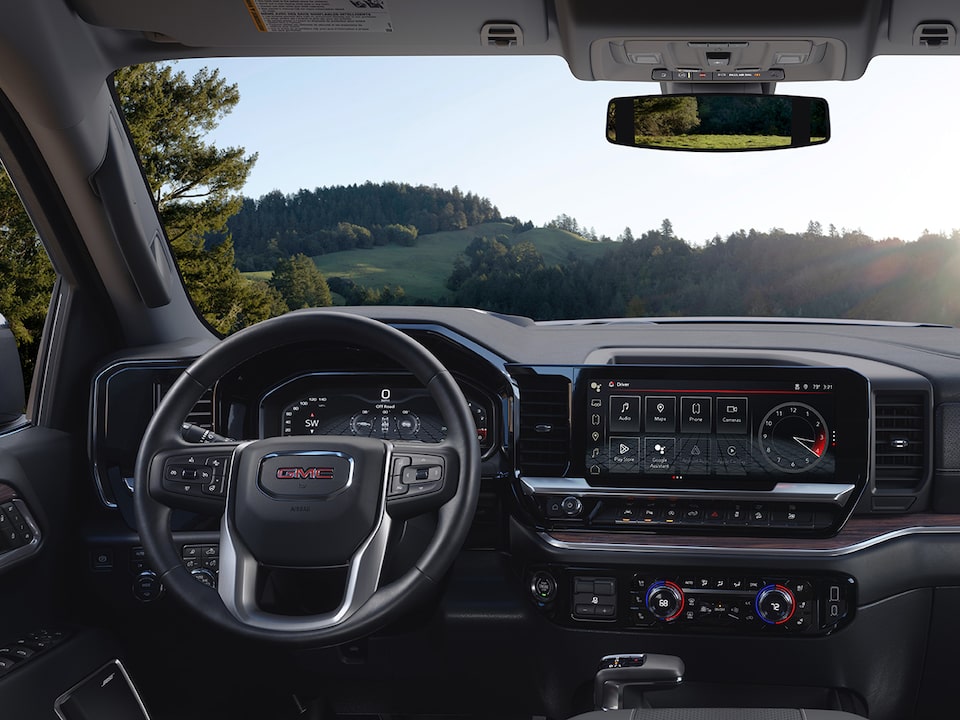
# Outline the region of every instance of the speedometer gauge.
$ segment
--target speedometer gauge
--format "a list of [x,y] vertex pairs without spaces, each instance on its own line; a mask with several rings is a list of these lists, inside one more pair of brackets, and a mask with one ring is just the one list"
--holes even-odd
[[326,400],[312,397],[299,400],[284,410],[282,420],[282,432],[283,436],[323,434],[320,430],[321,419],[325,416]]
[[766,461],[780,471],[794,473],[800,473],[811,469],[822,461],[828,450],[828,428],[823,418],[816,409],[803,403],[785,403],[774,408],[764,416],[759,433],[760,448]]

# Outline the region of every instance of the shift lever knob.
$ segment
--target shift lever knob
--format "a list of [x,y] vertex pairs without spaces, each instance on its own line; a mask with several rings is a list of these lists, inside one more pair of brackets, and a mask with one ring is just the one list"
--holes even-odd
[[627,687],[641,686],[643,690],[659,690],[677,687],[683,680],[684,664],[679,657],[667,655],[649,654],[627,654],[625,655],[611,655],[603,658],[595,678],[595,706],[601,710],[615,710],[623,708],[623,692]]

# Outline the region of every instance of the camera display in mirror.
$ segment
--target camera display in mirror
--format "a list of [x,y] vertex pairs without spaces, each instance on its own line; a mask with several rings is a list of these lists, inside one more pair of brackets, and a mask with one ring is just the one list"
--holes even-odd
[[657,95],[615,98],[608,104],[606,134],[609,142],[632,147],[673,150],[724,152],[794,148],[825,143],[830,138],[828,104],[824,99],[796,96],[707,94],[703,95]]

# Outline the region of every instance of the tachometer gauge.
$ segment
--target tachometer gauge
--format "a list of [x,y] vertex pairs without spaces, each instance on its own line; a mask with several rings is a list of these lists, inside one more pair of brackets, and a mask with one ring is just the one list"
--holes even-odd
[[812,469],[824,458],[828,448],[829,431],[823,418],[816,409],[803,403],[785,403],[774,408],[765,415],[761,423],[758,437],[761,451],[767,462],[782,472],[799,473]]

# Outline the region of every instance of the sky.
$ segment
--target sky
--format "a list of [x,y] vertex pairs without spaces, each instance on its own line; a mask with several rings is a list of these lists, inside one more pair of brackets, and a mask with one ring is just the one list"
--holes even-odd
[[960,111],[960,97],[943,81],[960,68],[960,58],[875,58],[862,79],[853,82],[779,83],[777,93],[824,96],[830,104],[832,135],[827,145],[771,152],[714,154],[670,152],[619,147],[605,141],[606,101],[616,96],[659,93],[656,83],[585,82],[574,78],[561,58],[330,58],[232,59],[180,62],[178,67],[189,74],[203,65],[219,67],[224,78],[238,85],[241,101],[208,139],[220,146],[243,146],[260,156],[243,192],[254,199],[275,189],[289,195],[303,188],[386,181],[454,187],[489,198],[505,215],[544,224],[562,213],[574,217],[582,226],[615,238],[629,225],[636,236],[670,218],[676,235],[696,244],[743,229],[803,231],[811,220],[838,228],[858,229],[875,238],[916,239],[924,230],[949,232],[960,225],[957,179],[960,143],[955,135]]

